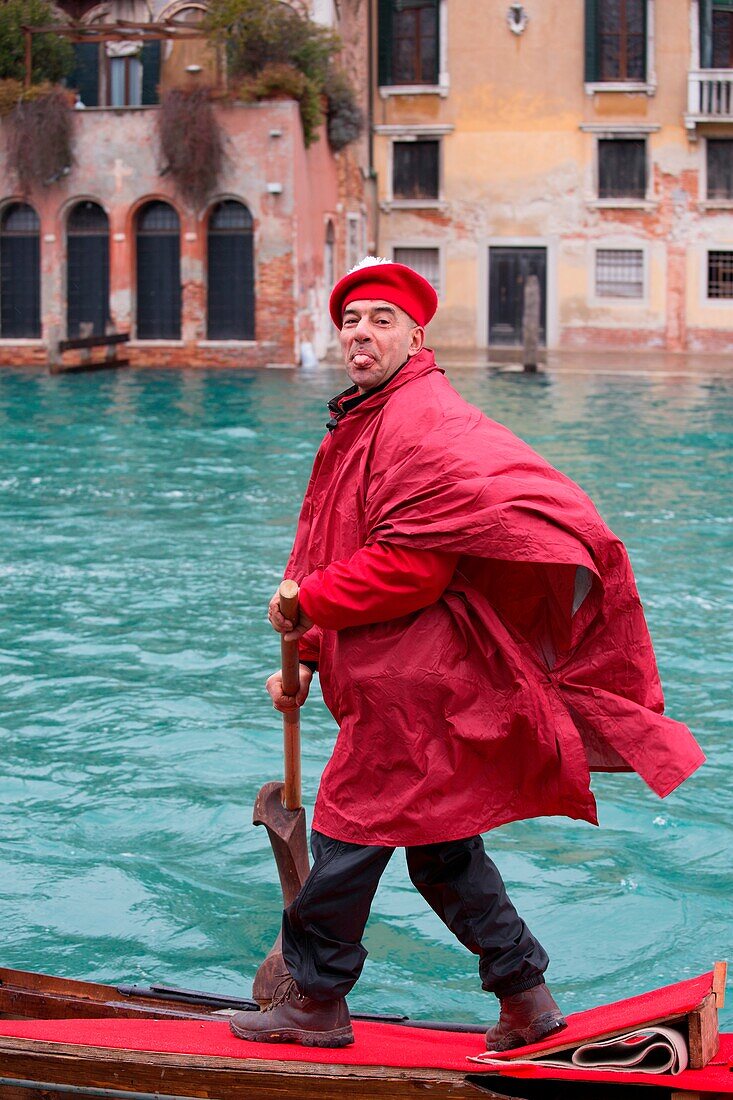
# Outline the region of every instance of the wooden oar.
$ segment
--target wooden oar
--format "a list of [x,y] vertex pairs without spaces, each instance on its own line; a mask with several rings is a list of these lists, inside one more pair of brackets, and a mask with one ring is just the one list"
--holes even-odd
[[[271,782],[264,785],[259,792],[254,807],[253,824],[265,826],[272,846],[286,907],[294,900],[309,872],[305,811],[301,804],[300,721],[299,708],[283,713],[284,751],[284,782]],[[262,1007],[270,1003],[276,986],[286,969],[281,950],[281,937],[279,933],[275,944],[258,969],[254,978],[252,996]],[[282,683],[285,694],[295,696],[300,691],[298,642],[281,640]],[[279,587],[280,610],[284,617],[295,624],[298,618],[298,586],[293,580],[284,580]]]
[[[284,780],[283,803],[286,809],[296,811],[301,809],[300,709],[296,709],[292,711],[283,713],[284,751]],[[299,661],[299,648],[298,641],[285,641],[281,635],[281,659],[283,692],[289,696],[296,696],[300,688]],[[293,580],[284,580],[279,587],[280,605],[281,614],[295,625],[298,619],[298,586]]]

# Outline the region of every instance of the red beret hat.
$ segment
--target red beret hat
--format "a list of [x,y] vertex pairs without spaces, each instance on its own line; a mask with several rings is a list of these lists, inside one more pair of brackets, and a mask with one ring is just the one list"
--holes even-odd
[[420,326],[426,326],[435,313],[438,303],[436,291],[428,281],[412,269],[402,264],[378,261],[358,266],[336,283],[331,294],[329,305],[330,315],[336,327],[341,328],[344,309],[349,302],[365,299],[381,299],[397,306],[403,310]]

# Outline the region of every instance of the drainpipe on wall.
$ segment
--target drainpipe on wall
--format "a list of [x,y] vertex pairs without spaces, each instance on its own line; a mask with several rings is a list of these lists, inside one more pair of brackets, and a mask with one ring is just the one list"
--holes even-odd
[[368,106],[367,115],[368,137],[368,177],[367,184],[371,209],[371,224],[373,232],[373,239],[370,243],[370,252],[376,253],[378,249],[379,231],[379,210],[377,180],[374,165],[374,90],[377,77],[374,51],[375,33],[375,11],[374,0],[368,0],[367,16],[368,20]]

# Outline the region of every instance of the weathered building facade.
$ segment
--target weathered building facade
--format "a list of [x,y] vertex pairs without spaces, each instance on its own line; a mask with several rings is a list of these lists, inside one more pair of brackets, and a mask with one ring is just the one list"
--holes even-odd
[[[214,192],[197,208],[183,198],[162,156],[157,124],[159,95],[167,89],[222,82],[221,62],[204,38],[126,43],[117,39],[77,43],[77,70],[69,84],[78,90],[77,109],[72,112],[74,160],[65,173],[22,194],[7,158],[0,160],[0,363],[45,363],[52,343],[87,330],[130,332],[128,359],[142,365],[240,365],[292,364],[326,352],[332,337],[327,311],[327,294],[337,273],[359,260],[367,245],[367,209],[364,198],[363,142],[334,154],[322,126],[318,140],[306,148],[297,102],[284,98],[246,104],[226,99],[215,101],[213,109],[224,140],[224,165]],[[148,4],[140,0],[113,0],[83,14],[85,26],[108,25],[119,19],[165,26],[167,20],[195,24],[204,14],[203,4],[182,2]]]
[[541,336],[549,348],[653,348],[704,351],[733,350],[733,0],[533,0],[510,4],[505,0],[378,0],[374,29],[374,142],[379,194],[378,246],[381,254],[413,264],[438,286],[442,307],[431,329],[432,342],[445,346],[510,346],[521,342],[522,288],[527,274],[538,274],[542,291]]

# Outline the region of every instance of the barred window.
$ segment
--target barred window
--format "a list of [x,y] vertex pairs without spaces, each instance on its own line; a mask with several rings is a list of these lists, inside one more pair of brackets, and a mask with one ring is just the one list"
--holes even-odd
[[597,297],[628,298],[643,298],[643,251],[635,249],[598,249],[596,253],[596,269],[595,274]]
[[416,271],[431,283],[439,297],[441,296],[439,249],[423,247],[410,248],[404,247],[394,247],[393,252],[393,262],[404,264]]
[[708,298],[715,299],[733,299],[733,251],[709,251],[708,256]]

